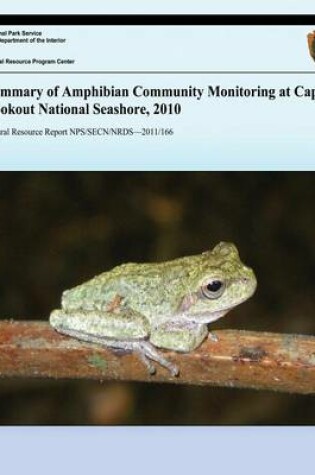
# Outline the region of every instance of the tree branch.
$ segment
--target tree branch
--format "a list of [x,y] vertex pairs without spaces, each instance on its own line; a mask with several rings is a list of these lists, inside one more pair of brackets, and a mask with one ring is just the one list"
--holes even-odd
[[209,385],[265,389],[306,394],[315,393],[315,338],[310,336],[264,333],[231,330],[217,331],[218,342],[206,341],[195,351],[185,354],[166,351],[164,355],[180,367],[180,377],[172,377],[167,370],[157,365],[157,374],[151,377],[136,354],[120,356],[109,350],[60,335],[50,327],[48,323],[36,322],[1,321],[0,326],[0,377],[73,378],[89,379],[167,382],[197,385]]

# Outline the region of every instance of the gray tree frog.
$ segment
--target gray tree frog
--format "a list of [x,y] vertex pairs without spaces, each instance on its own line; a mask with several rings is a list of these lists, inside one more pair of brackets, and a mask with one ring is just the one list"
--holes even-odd
[[61,307],[50,314],[50,323],[57,331],[75,338],[119,350],[136,352],[152,374],[156,371],[151,361],[157,362],[169,370],[174,377],[180,373],[178,367],[166,359],[156,348],[173,350],[180,352],[190,352],[197,348],[209,334],[207,325],[222,317],[230,310],[253,295],[257,284],[254,272],[240,261],[238,251],[234,244],[221,242],[211,250],[198,255],[185,257],[161,263],[130,263],[121,265],[63,293]]

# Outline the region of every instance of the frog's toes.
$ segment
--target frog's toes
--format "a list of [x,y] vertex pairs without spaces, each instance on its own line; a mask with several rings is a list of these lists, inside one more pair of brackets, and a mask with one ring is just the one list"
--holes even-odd
[[149,370],[150,375],[152,376],[156,374],[156,369],[154,365],[150,364],[148,368]]
[[179,368],[174,364],[169,361],[160,354],[153,345],[146,341],[141,342],[138,348],[138,351],[142,360],[149,370],[150,374],[155,374],[155,367],[151,364],[149,360],[152,360],[158,363],[162,366],[168,369],[173,377],[178,376],[179,374]]
[[178,377],[180,372],[178,367],[177,366],[172,364],[172,368],[169,368],[172,375],[172,376],[177,377]]
[[215,333],[209,332],[208,335],[208,339],[215,343],[219,341],[219,339],[217,335]]
[[145,353],[143,351],[139,350],[137,352],[142,362],[143,362],[147,369],[150,375],[154,375],[156,373],[156,369],[155,367],[147,357]]

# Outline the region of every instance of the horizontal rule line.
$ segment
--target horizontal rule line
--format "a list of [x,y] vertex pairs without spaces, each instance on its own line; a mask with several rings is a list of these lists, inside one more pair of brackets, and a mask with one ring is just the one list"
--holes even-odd
[[63,25],[67,26],[80,25],[88,26],[92,25],[139,26],[147,25],[154,26],[176,26],[180,25],[187,26],[218,25],[250,26],[257,25],[261,26],[270,25],[311,25],[315,23],[315,14],[211,14],[157,14],[45,14],[25,14],[21,15],[7,14],[1,15],[1,25],[33,25],[52,26]]
[[246,75],[256,75],[254,74],[263,75],[311,75],[315,74],[315,70],[313,71],[238,71],[168,71],[94,71],[0,71],[0,74],[7,75],[235,75],[239,74]]

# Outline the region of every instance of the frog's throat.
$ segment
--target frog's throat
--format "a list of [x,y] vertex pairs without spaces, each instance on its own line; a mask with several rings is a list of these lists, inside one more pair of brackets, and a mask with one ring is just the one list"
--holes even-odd
[[184,319],[188,322],[204,324],[208,324],[213,322],[221,318],[227,314],[231,309],[231,308],[227,309],[213,312],[212,313],[204,312],[188,315],[184,313],[182,314],[180,319],[183,321]]

